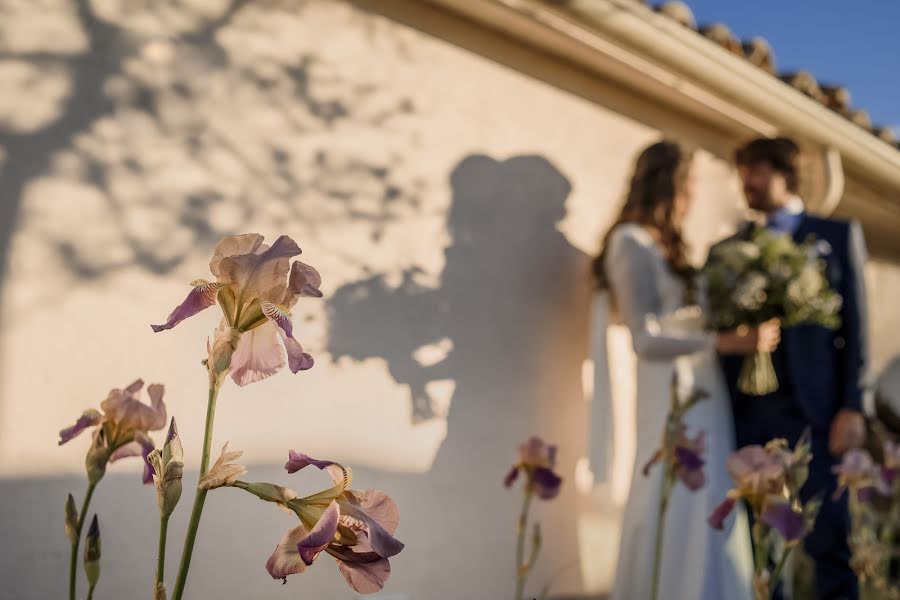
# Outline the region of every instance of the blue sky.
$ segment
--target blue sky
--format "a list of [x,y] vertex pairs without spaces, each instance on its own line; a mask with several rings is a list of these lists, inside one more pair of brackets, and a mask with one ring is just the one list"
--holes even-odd
[[741,39],[759,35],[767,39],[775,51],[777,69],[781,71],[808,70],[821,82],[844,85],[849,89],[854,107],[866,109],[870,114],[874,124],[893,127],[900,135],[900,0],[732,0],[687,0],[699,24],[722,21]]

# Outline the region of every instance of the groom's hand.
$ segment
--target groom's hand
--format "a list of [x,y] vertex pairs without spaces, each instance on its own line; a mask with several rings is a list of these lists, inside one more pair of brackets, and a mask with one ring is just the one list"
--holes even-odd
[[829,449],[834,456],[839,457],[849,450],[864,446],[866,432],[864,418],[861,412],[853,410],[843,409],[835,417],[832,422],[829,439]]

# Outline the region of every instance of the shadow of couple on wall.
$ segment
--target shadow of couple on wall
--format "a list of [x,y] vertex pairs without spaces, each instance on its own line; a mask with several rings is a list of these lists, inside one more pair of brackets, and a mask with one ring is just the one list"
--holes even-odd
[[[391,285],[383,273],[338,288],[329,301],[329,349],[334,358],[384,359],[394,380],[409,387],[414,422],[447,417],[447,435],[429,472],[422,478],[423,504],[434,493],[436,502],[453,508],[445,517],[466,523],[464,536],[478,530],[481,520],[487,532],[498,516],[510,513],[510,537],[499,540],[480,540],[477,545],[478,556],[512,557],[513,517],[509,507],[517,502],[518,494],[503,492],[500,479],[516,458],[516,444],[534,433],[560,445],[559,467],[567,482],[563,495],[549,509],[553,528],[544,538],[549,547],[571,547],[571,555],[549,559],[555,569],[577,557],[574,509],[575,494],[571,479],[576,460],[583,456],[586,436],[585,406],[580,373],[588,341],[588,310],[591,288],[588,276],[589,257],[571,244],[556,226],[565,216],[571,183],[544,157],[529,155],[499,161],[485,155],[469,155],[450,174],[452,197],[447,213],[448,245],[438,288],[421,284],[417,266],[406,270],[399,285]],[[428,383],[449,379],[456,383],[448,414],[443,405],[429,394]],[[442,344],[446,353],[439,361],[422,364],[416,357],[418,348]],[[472,555],[459,555],[459,572],[475,575]],[[479,581],[496,581],[497,593],[505,593],[506,578],[495,575]],[[455,494],[465,501],[455,503],[440,502],[440,494]]]
[[[332,295],[328,305],[330,326],[328,348],[334,358],[348,357],[359,361],[377,356],[386,360],[392,377],[409,388],[414,422],[439,417],[445,408],[426,389],[430,382],[449,379],[477,391],[484,399],[476,409],[479,413],[500,402],[487,402],[486,397],[506,397],[523,383],[575,355],[553,345],[558,341],[581,352],[587,339],[587,332],[574,330],[586,316],[587,256],[571,244],[555,226],[566,216],[565,203],[572,187],[564,175],[542,156],[517,156],[503,162],[483,155],[471,155],[460,162],[451,174],[452,199],[446,219],[450,240],[438,289],[419,282],[424,271],[416,265],[404,270],[400,284],[391,286],[386,275],[379,274],[342,286]],[[415,357],[417,349],[449,341],[449,352],[438,361],[427,365]],[[453,413],[468,412],[471,407],[455,400]],[[465,393],[465,388],[456,390],[457,398]]]

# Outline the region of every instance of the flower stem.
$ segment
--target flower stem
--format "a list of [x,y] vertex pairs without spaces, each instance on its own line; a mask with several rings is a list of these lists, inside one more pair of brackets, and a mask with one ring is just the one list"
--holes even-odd
[[157,578],[156,576],[157,585],[164,582],[165,559],[167,532],[168,527],[169,515],[161,515],[160,520],[160,528],[158,548]]
[[98,482],[89,482],[84,500],[79,514],[75,534],[76,532],[75,540],[72,544],[71,549],[71,554],[69,578],[69,596],[70,600],[75,600],[76,594],[76,576],[78,557],[78,552],[82,530],[92,496]]
[[518,519],[516,557],[516,588],[514,600],[522,600],[524,591],[524,586],[531,566],[524,564],[524,548],[527,529],[528,515],[533,495],[533,493],[529,488],[524,495],[522,508]]
[[659,586],[660,580],[661,560],[665,529],[665,516],[671,490],[673,486],[673,478],[670,465],[667,461],[665,465],[658,507],[654,553],[654,558],[652,578],[652,589],[651,600],[658,600],[659,596]]
[[764,595],[762,590],[758,586],[758,584],[768,568],[769,554],[767,544],[767,538],[769,531],[768,527],[761,521],[761,514],[754,510],[754,521],[751,533],[754,555],[754,564],[755,598],[768,598],[772,587],[772,579],[770,576]]
[[782,552],[782,554],[773,572],[770,582],[770,591],[773,595],[777,587],[781,574],[786,564],[787,560],[793,549],[793,546],[787,546]]
[[[184,544],[183,551],[173,595],[173,600],[180,600],[183,595],[200,520],[204,505],[207,491],[198,487],[196,493]],[[210,450],[216,405],[221,379],[211,377],[208,400],[204,439],[199,477],[201,478],[207,473],[210,455]]]
[[91,585],[88,592],[87,599],[85,600],[92,600],[95,587],[95,585]]

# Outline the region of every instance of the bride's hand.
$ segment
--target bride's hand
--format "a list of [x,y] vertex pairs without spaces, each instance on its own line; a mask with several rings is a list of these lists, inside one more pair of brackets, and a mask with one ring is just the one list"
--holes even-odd
[[757,352],[771,352],[776,349],[780,341],[780,321],[775,318],[756,327],[750,327],[742,326],[730,331],[721,332],[717,334],[716,343],[717,350],[724,354],[751,354]]

